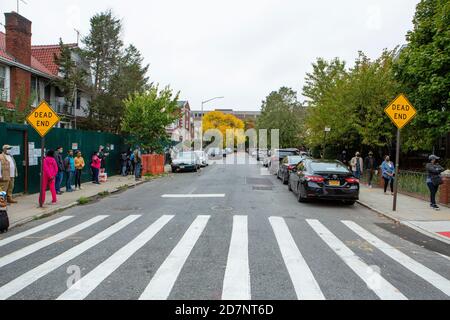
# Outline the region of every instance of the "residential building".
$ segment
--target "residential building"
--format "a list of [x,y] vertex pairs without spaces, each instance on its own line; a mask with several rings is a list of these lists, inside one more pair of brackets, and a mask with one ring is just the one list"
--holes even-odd
[[[57,126],[67,128],[76,128],[77,117],[86,117],[90,100],[89,94],[80,89],[75,94],[72,101],[67,101],[54,83],[55,79],[62,76],[54,58],[60,54],[60,45],[32,45],[32,22],[15,12],[5,13],[5,32],[0,32],[0,100],[6,103],[7,107],[13,109],[24,109],[29,102],[34,108],[43,100],[47,101],[60,116],[62,120]],[[72,50],[72,58],[80,68],[89,69],[76,50]],[[77,44],[67,44],[72,49],[77,48]]]
[[181,141],[191,140],[193,136],[193,129],[194,129],[190,106],[188,101],[178,101],[178,108],[179,108],[177,112],[179,116],[178,120],[173,123],[166,128],[166,133],[170,136],[172,141],[183,142]]

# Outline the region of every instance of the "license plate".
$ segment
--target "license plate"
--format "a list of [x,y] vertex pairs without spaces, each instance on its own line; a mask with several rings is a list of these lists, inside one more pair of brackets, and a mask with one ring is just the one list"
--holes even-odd
[[329,183],[330,186],[339,186],[341,185],[339,180],[330,180]]
[[184,166],[180,166],[180,169],[184,169],[186,167]]

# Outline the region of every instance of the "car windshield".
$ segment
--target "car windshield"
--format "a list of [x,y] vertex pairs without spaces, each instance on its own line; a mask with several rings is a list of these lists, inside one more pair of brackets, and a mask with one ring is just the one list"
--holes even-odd
[[184,152],[186,153],[182,153],[178,154],[178,159],[193,159],[195,157],[194,153],[188,152]]
[[301,160],[302,162],[303,157],[299,156],[292,156],[288,158],[288,163],[291,164],[298,164]]
[[298,152],[294,151],[289,151],[282,150],[278,151],[278,154],[280,158],[285,158],[283,157],[298,155]]
[[315,172],[319,172],[344,173],[350,173],[349,169],[342,164],[338,162],[312,162],[310,165],[312,170]]

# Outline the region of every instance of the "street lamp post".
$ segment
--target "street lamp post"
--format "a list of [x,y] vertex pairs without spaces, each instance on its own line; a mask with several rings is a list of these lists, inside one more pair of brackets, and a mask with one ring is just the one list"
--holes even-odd
[[202,102],[201,107],[201,134],[200,132],[201,138],[201,151],[203,151],[203,123],[204,109],[204,105],[215,100],[222,99],[224,99],[224,97],[216,97]]

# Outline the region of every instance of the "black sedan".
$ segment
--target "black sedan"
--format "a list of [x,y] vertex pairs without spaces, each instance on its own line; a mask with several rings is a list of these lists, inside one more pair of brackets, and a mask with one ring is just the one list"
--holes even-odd
[[282,180],[283,184],[287,185],[288,183],[290,174],[292,170],[294,170],[299,163],[307,157],[303,156],[287,156],[282,162],[280,166],[277,174],[277,178],[281,180]]
[[289,190],[294,192],[297,196],[299,202],[304,202],[310,199],[340,200],[347,204],[352,205],[359,199],[360,186],[358,178],[357,180],[345,165],[338,161],[331,161],[306,159],[299,163],[295,169],[290,173],[289,186]]

